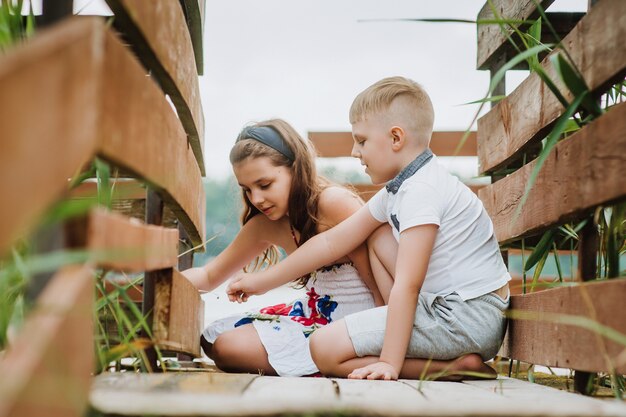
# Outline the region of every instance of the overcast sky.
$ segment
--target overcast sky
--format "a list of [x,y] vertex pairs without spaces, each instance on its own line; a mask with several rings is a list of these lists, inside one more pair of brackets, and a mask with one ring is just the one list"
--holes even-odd
[[[205,117],[205,161],[208,177],[221,177],[230,173],[228,152],[241,128],[248,123],[274,117],[285,118],[303,135],[312,130],[350,130],[347,113],[353,98],[361,91],[381,78],[394,75],[406,76],[422,84],[431,96],[435,109],[435,130],[465,130],[469,125],[478,106],[460,105],[483,97],[488,86],[488,72],[475,71],[476,53],[476,26],[469,24],[406,22],[395,21],[373,22],[366,20],[410,18],[452,18],[475,19],[485,0],[244,0],[210,1],[206,3],[204,38],[205,74],[199,79]],[[551,9],[584,10],[587,0],[557,0]],[[513,75],[508,83],[515,86],[521,78]]]
[[[223,178],[231,173],[228,153],[238,133],[245,124],[277,116],[288,121],[304,136],[309,131],[350,130],[347,114],[353,98],[361,91],[381,78],[396,75],[406,76],[422,84],[431,96],[435,109],[435,130],[463,130],[468,128],[478,105],[462,106],[461,104],[482,98],[488,86],[488,73],[475,70],[476,54],[476,26],[471,24],[407,22],[395,21],[373,22],[368,19],[447,18],[475,19],[485,0],[206,0],[204,36],[204,75],[199,79],[205,118],[205,162],[208,178]],[[90,14],[103,13],[104,0],[75,0],[75,9]],[[580,11],[586,9],[587,0],[556,0],[550,10]],[[510,72],[507,82],[509,88],[517,85],[524,75]]]

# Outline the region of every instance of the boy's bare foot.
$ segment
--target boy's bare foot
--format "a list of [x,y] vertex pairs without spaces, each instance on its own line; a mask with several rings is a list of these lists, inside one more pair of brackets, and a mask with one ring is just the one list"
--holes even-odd
[[483,361],[481,357],[477,354],[468,354],[454,361],[454,362],[448,370],[431,376],[440,381],[451,381],[474,380],[482,380],[497,379],[497,372]]

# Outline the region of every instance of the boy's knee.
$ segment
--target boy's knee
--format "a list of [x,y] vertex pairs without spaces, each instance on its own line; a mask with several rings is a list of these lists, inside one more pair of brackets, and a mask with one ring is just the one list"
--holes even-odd
[[391,228],[388,224],[384,224],[379,227],[368,237],[367,241],[367,245],[370,252],[373,250],[375,251],[378,245],[386,243],[383,241],[390,236],[393,238],[393,234]]

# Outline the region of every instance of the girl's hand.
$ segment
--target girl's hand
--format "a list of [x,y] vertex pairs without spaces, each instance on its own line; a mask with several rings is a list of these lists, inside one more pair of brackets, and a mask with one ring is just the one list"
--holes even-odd
[[267,292],[261,288],[259,284],[260,279],[256,275],[258,274],[239,272],[232,278],[227,287],[226,292],[230,301],[239,303],[247,301],[250,295],[259,295]]
[[373,380],[377,379],[390,380],[398,380],[399,374],[392,365],[385,362],[379,362],[360,368],[353,370],[348,376],[349,379],[366,379]]

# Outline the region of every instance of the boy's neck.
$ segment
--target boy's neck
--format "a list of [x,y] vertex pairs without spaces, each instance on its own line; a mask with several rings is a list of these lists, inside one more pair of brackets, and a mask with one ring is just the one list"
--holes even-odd
[[411,149],[407,149],[401,156],[400,161],[400,165],[398,173],[402,171],[406,167],[428,148],[427,146],[421,146]]

